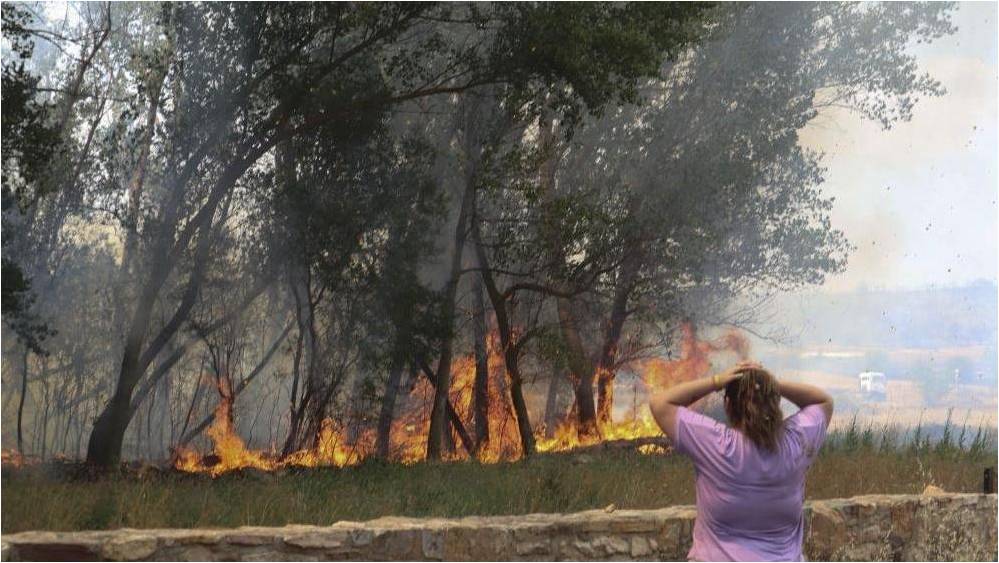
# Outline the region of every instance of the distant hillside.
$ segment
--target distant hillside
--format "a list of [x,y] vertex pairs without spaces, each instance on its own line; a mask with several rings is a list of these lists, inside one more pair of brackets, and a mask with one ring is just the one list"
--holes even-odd
[[910,290],[863,290],[841,293],[819,293],[785,296],[775,302],[773,325],[788,330],[796,346],[827,346],[901,348],[934,348],[983,345],[995,348],[997,341],[997,313],[999,309],[999,291],[994,283],[984,282],[963,287]]

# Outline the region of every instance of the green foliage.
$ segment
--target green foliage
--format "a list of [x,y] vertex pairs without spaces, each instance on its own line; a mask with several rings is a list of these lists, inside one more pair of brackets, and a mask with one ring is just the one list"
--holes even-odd
[[50,106],[38,99],[36,90],[39,79],[26,70],[25,63],[31,58],[34,47],[33,37],[28,29],[33,19],[30,13],[19,5],[7,2],[2,5],[2,32],[14,57],[5,56],[2,69],[2,103],[0,107],[0,138],[2,142],[2,193],[0,197],[0,211],[3,215],[2,304],[3,320],[26,346],[35,353],[44,354],[43,341],[53,333],[32,309],[36,297],[31,288],[31,281],[20,263],[13,257],[14,241],[23,234],[23,213],[52,187],[52,182],[46,182],[47,174],[58,146],[58,131],[50,121]]
[[24,210],[45,193],[51,186],[43,181],[58,145],[58,132],[50,118],[51,105],[40,100],[37,94],[38,78],[27,71],[25,65],[32,55],[34,48],[34,39],[28,30],[34,17],[26,10],[15,3],[4,3],[2,7],[2,32],[5,40],[9,41],[13,57],[5,56],[2,71],[2,109],[0,115],[2,125],[3,181],[3,208],[5,213],[15,204],[19,210]]
[[3,256],[2,263],[2,303],[3,319],[28,349],[37,354],[44,355],[48,353],[42,345],[45,339],[56,333],[31,310],[37,296],[32,291],[30,282],[25,276],[21,268],[14,262]]
[[708,3],[627,3],[596,2],[592,3],[511,3],[496,5],[497,16],[503,23],[492,51],[492,63],[513,78],[512,106],[540,103],[556,109],[567,126],[566,133],[571,135],[572,127],[581,120],[586,110],[597,115],[607,105],[638,102],[638,81],[654,75],[664,60],[673,58],[702,32],[705,14],[712,6]]

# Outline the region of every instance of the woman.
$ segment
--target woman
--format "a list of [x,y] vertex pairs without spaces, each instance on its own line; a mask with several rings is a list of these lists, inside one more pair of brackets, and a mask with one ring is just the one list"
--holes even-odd
[[[758,364],[742,363],[722,374],[677,385],[652,397],[649,405],[657,422],[672,441],[677,451],[690,457],[695,465],[697,515],[688,559],[700,561],[731,561],[802,560],[804,476],[822,442],[833,411],[833,400],[827,393],[811,385],[778,381]],[[723,389],[725,408],[731,427],[686,408],[709,393]],[[781,396],[797,405],[800,410],[785,420],[780,407]]]

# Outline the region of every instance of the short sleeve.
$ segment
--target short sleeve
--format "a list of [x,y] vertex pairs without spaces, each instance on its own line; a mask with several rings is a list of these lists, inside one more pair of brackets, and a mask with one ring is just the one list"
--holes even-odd
[[823,408],[817,404],[805,407],[787,419],[785,425],[786,429],[800,436],[802,440],[802,447],[810,459],[817,453],[825,438],[828,423]]
[[716,466],[725,459],[725,445],[729,438],[726,427],[714,419],[681,406],[677,411],[675,447],[677,451],[690,457],[694,462],[696,466]]

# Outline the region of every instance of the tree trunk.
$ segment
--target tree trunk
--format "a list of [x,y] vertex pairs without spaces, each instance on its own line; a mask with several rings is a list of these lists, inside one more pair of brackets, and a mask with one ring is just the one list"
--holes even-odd
[[510,379],[509,389],[518,427],[518,432],[521,440],[522,452],[525,457],[532,455],[535,451],[535,441],[522,388],[522,379],[519,367],[519,355],[522,342],[515,342],[506,300],[499,290],[493,277],[481,238],[477,215],[472,216],[472,232],[480,268],[481,278],[493,308],[502,347],[505,367]]
[[297,291],[293,286],[292,291],[296,304],[296,317],[298,329],[292,368],[292,384],[289,396],[289,429],[282,450],[282,455],[288,455],[293,451],[294,443],[293,441],[298,432],[300,408],[300,402],[298,398],[301,375],[302,359],[304,352],[305,330],[303,323],[300,299]]
[[[510,388],[511,398],[517,421],[519,435],[521,440],[522,452],[525,457],[532,455],[535,451],[535,443],[532,426],[529,419],[529,415],[522,389],[522,378],[519,370],[519,366],[516,357],[512,361],[507,363],[510,374],[511,383]],[[512,369],[509,367],[512,363]]]
[[566,348],[567,356],[567,362],[573,383],[576,403],[577,431],[580,436],[590,438],[598,436],[598,431],[593,393],[593,386],[595,373],[593,364],[586,353],[576,322],[570,299],[559,297],[557,301],[557,307],[561,331]]
[[144,130],[140,148],[139,156],[128,185],[128,203],[126,211],[126,238],[123,250],[121,269],[122,275],[128,276],[138,237],[138,221],[142,196],[152,141],[154,135],[161,94],[165,76],[156,77],[153,87],[148,92],[148,105]]
[[95,421],[88,444],[87,457],[88,463],[104,467],[111,467],[120,461],[122,444],[131,416],[131,394],[142,374],[139,367],[141,348],[145,340],[145,331],[151,318],[154,296],[147,294],[146,298],[137,305],[130,332],[126,343],[118,379],[114,393],[107,405]]
[[189,407],[179,434],[182,438],[178,443],[178,445],[184,445],[183,436],[185,436],[187,430],[198,403],[203,385],[202,384],[204,380],[204,365],[205,361],[204,354],[202,354],[201,360],[198,372],[196,384]]
[[28,381],[28,361],[30,352],[29,348],[25,345],[22,357],[22,375],[21,390],[17,414],[17,449],[20,454],[24,455],[22,424],[25,401],[27,393]]
[[487,326],[483,293],[483,287],[481,275],[476,275],[473,284],[474,310],[473,315],[474,337],[475,373],[473,392],[473,406],[476,437],[475,436],[476,449],[480,450],[489,440],[488,414],[489,410],[489,375],[487,336]]
[[389,372],[389,376],[386,386],[385,394],[383,398],[377,427],[376,454],[380,459],[388,459],[390,447],[391,429],[394,418],[394,409],[405,365],[404,356],[397,352],[394,357]]
[[468,218],[472,204],[475,188],[473,182],[467,181],[465,187],[454,236],[454,248],[452,254],[448,280],[444,289],[443,312],[448,334],[443,338],[437,375],[434,399],[428,435],[427,460],[439,460],[445,446],[444,439],[446,424],[448,397],[450,388],[453,339],[456,294],[461,271],[462,258],[466,239]]
[[43,410],[41,430],[41,439],[40,444],[41,452],[40,456],[42,460],[46,459],[48,451],[48,425],[52,398],[48,380],[47,365],[47,359],[42,358],[42,372],[40,378],[43,388]]
[[[264,369],[270,362],[291,330],[293,323],[289,323],[272,343],[264,355],[251,372],[236,385],[231,390],[232,399],[235,400],[252,382]],[[183,446],[187,444],[212,424],[215,419],[214,411],[188,432],[182,432],[178,445]],[[193,412],[194,404],[192,401],[191,410]],[[190,418],[190,410],[187,417]]]
[[546,397],[546,402],[544,419],[545,429],[545,437],[549,439],[553,437],[559,420],[558,412],[558,394],[562,376],[561,372],[554,372],[551,377]]
[[[457,433],[462,444],[471,457],[476,458],[475,444],[465,428],[453,406],[448,398],[445,412],[452,429]],[[436,376],[428,364],[424,361],[417,359],[422,371],[435,390],[438,388]]]
[[[625,238],[625,253],[615,285],[615,291],[603,344],[597,366],[598,400],[598,421],[601,425],[610,424],[613,406],[613,384],[616,376],[618,348],[624,324],[629,316],[628,303],[638,281],[639,272],[645,256],[643,239],[640,231],[631,231]],[[638,200],[633,198],[629,204],[630,218],[635,218],[637,210]]]
[[[162,259],[154,263],[153,269],[136,303],[127,335],[119,374],[112,398],[95,421],[88,445],[87,463],[103,467],[111,467],[119,462],[125,433],[134,411],[131,404],[133,391],[148,367],[181,326],[195,304],[213,235],[210,225],[202,231],[196,244],[195,263],[180,303],[169,320],[146,347],[147,332],[151,323],[153,312],[161,290],[175,264],[171,263],[169,248],[174,230],[171,226],[164,229],[158,246],[162,253]],[[224,222],[225,211],[219,221]]]
[[[557,311],[561,335],[566,351],[569,374],[574,387],[575,401],[574,410],[578,418],[577,431],[580,437],[594,437],[598,435],[595,405],[593,395],[594,365],[585,349],[573,308],[573,303],[569,298],[562,296],[556,298]],[[546,157],[540,168],[540,190],[547,216],[543,228],[543,239],[546,243],[553,262],[561,265],[565,260],[564,251],[556,217],[551,215],[555,200],[555,178],[558,159],[558,125],[546,110],[539,118],[539,144]],[[556,277],[552,285],[565,287],[567,280]]]

